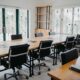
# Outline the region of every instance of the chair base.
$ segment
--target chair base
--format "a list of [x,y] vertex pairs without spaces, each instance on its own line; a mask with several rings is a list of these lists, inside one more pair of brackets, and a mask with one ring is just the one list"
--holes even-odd
[[[18,74],[11,74],[8,73],[4,74],[4,80],[7,80],[13,77],[17,80],[18,80],[17,75]],[[8,78],[7,75],[10,75]]]
[[47,67],[48,69],[46,70],[50,71],[50,69],[45,63],[41,63],[36,65],[34,63],[34,66],[38,66],[39,68],[38,75],[41,75],[41,66]]
[[[19,80],[17,76],[24,76],[20,74],[18,70],[17,72],[15,72],[12,74],[8,73],[4,74],[4,80],[7,80],[13,77],[16,79],[14,80]],[[27,76],[24,77],[28,80],[30,78]],[[8,78],[7,75],[10,75]]]
[[[40,63],[39,69],[41,66],[47,67],[48,69],[46,70],[50,71],[50,68],[44,63]],[[38,73],[40,76],[41,73],[40,68]]]

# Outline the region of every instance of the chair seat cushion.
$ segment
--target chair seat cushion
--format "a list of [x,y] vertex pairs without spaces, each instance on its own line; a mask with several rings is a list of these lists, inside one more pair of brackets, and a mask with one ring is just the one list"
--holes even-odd
[[77,45],[74,47],[79,48],[80,48],[80,45]]
[[30,56],[36,59],[38,58],[38,56],[37,51],[32,51],[34,52],[30,54]]

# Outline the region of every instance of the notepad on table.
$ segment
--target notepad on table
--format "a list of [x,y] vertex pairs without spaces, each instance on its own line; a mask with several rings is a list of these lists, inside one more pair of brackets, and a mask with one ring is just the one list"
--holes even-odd
[[75,64],[70,66],[70,69],[80,73],[80,56],[76,61],[76,63]]

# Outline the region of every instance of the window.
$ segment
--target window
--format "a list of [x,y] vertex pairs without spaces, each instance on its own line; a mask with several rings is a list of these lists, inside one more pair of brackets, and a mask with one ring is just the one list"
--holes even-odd
[[56,9],[54,10],[53,19],[53,31],[56,33],[60,33],[60,23],[61,17],[60,19],[61,14],[61,10],[60,9]]
[[19,9],[19,33],[22,34],[23,38],[27,38],[27,10],[25,9]]
[[10,40],[11,39],[11,35],[14,34],[16,34],[16,13],[14,8],[5,8],[5,23],[6,27],[5,25],[6,29],[6,40]]
[[67,8],[63,10],[63,33],[66,34],[72,34],[72,8]]
[[0,41],[3,41],[3,33],[2,28],[3,30],[2,25],[2,8],[0,8]]
[[80,8],[74,8],[74,16],[73,29],[73,34],[80,34]]
[[[0,8],[0,41],[11,40],[11,35],[14,34],[19,34],[17,33],[22,34],[22,37],[26,39],[27,38],[29,37],[29,28],[30,30],[29,25],[29,10],[25,9],[17,9],[10,7],[6,7],[8,8]],[[16,10],[18,10],[18,15],[16,11]],[[19,22],[19,24],[16,23]]]
[[52,30],[56,33],[67,35],[70,35],[80,33],[80,28],[79,30],[80,23],[79,25],[80,19],[80,8],[63,8],[65,9],[61,8],[63,9],[55,9],[53,13],[53,26]]

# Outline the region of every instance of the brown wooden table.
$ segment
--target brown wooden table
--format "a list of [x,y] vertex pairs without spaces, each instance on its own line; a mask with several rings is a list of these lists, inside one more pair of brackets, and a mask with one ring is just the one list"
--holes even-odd
[[80,80],[80,73],[77,72],[69,69],[72,64],[75,64],[76,60],[74,60],[70,62],[64,65],[63,65],[60,67],[50,71],[49,73],[48,71],[48,75],[51,77],[51,80]]
[[10,46],[22,44],[28,43],[30,46],[29,45],[29,50],[32,49],[34,49],[38,47],[41,40],[53,40],[53,45],[55,43],[59,43],[64,41],[66,39],[61,39],[57,38],[56,40],[55,36],[50,36],[52,37],[47,36],[49,37],[38,37],[30,39],[21,39],[17,40],[5,41],[0,42],[0,57],[4,55],[8,54],[9,48]]

